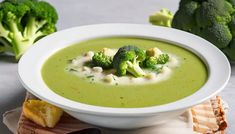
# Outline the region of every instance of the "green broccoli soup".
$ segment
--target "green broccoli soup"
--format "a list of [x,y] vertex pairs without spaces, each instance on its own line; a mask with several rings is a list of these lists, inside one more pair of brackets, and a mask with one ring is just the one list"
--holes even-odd
[[178,46],[168,43],[160,41],[148,39],[131,37],[109,37],[105,38],[98,38],[89,40],[72,45],[60,50],[48,58],[44,64],[41,71],[43,79],[47,86],[53,91],[59,95],[71,100],[87,104],[98,106],[128,108],[133,108],[153,106],[173,102],[193,94],[203,86],[207,79],[208,75],[206,66],[201,60],[201,59],[191,52]]

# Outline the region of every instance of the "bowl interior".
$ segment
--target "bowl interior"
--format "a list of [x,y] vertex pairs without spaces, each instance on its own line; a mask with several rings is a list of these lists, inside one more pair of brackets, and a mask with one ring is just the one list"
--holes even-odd
[[[19,66],[18,70],[21,81],[25,88],[36,96],[55,105],[67,110],[105,115],[110,114],[118,116],[123,115],[133,116],[143,114],[153,114],[157,112],[161,112],[184,109],[202,102],[215,95],[222,90],[229,80],[230,74],[230,65],[225,55],[213,45],[207,41],[197,36],[185,32],[170,28],[136,24],[101,24],[97,25],[93,25],[77,27],[57,32],[46,37],[40,40],[25,53],[19,62]],[[167,42],[178,45],[191,51],[200,57],[206,65],[209,73],[207,82],[196,93],[177,101],[163,105],[141,108],[113,108],[88,105],[70,100],[58,95],[48,88],[42,79],[41,74],[41,68],[47,58],[63,48],[85,40],[104,37],[111,37],[114,36],[131,36],[157,40]]]

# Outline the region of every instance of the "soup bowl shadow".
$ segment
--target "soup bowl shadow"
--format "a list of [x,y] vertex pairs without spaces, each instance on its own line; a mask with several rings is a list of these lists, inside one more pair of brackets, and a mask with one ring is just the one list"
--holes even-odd
[[[81,26],[60,31],[52,34],[36,42],[22,57],[19,62],[18,71],[20,79],[23,85],[27,90],[39,98],[59,107],[72,116],[82,121],[95,125],[108,128],[123,129],[130,129],[144,127],[161,124],[172,118],[181,114],[189,108],[193,106],[201,103],[216,95],[218,93],[225,87],[229,79],[231,71],[230,65],[225,55],[211,43],[199,37],[189,33],[171,28],[137,24],[99,24],[95,25]],[[199,90],[193,94],[184,98],[174,102],[156,106],[139,108],[115,108],[90,105],[73,101],[65,98],[53,92],[44,82],[41,75],[41,70],[42,66],[47,59],[49,57],[56,52],[70,45],[93,38],[112,37],[118,37],[116,36],[127,37],[135,37],[158,40],[171,43],[184,48],[196,54],[204,62],[207,67],[208,73],[208,79],[204,85]]]

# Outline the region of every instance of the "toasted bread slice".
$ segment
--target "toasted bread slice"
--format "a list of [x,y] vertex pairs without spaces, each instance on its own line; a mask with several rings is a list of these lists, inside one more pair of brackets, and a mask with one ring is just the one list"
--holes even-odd
[[38,100],[28,100],[24,102],[23,107],[23,112],[25,116],[26,117],[31,120],[37,124],[42,126],[45,127],[50,127],[50,128],[54,127],[59,120],[63,112],[61,109],[48,103],[44,101]]

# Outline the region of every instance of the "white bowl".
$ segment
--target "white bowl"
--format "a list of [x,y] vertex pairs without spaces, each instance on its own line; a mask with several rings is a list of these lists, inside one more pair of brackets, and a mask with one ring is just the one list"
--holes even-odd
[[[231,73],[230,65],[225,55],[213,45],[207,41],[199,37],[192,34],[171,28],[160,27],[147,25],[133,24],[100,24],[96,25],[93,25],[77,27],[57,32],[46,37],[40,40],[26,52],[20,60],[18,69],[20,78],[23,85],[27,90],[39,98],[57,106],[60,107],[69,114],[76,118],[88,123],[104,127],[120,129],[128,129],[149,126],[162,123],[169,119],[182,113],[188,108],[207,100],[211,97],[214,96],[224,88],[228,81]],[[59,50],[70,45],[72,45],[78,42],[93,38],[102,37],[109,37],[112,36],[134,36],[159,40],[169,42],[187,49],[193,52],[201,58],[205,63],[208,69],[209,76],[207,82],[196,93],[177,101],[162,105],[150,107],[138,108],[113,108],[89,105],[70,100],[58,95],[48,88],[44,82],[41,75],[41,69],[43,64],[47,58]]]

